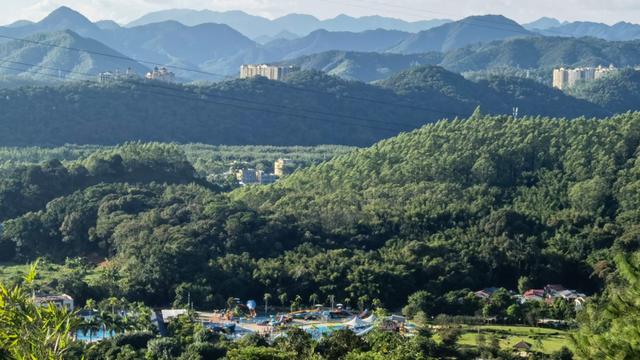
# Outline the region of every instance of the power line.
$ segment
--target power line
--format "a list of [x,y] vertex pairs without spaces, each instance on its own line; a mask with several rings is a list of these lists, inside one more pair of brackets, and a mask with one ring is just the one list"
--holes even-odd
[[[257,107],[251,107],[243,105],[213,101],[208,99],[204,99],[200,97],[192,97],[167,93],[163,92],[145,90],[146,93],[154,95],[176,98],[192,101],[197,101],[220,106],[224,106],[262,113],[269,113],[279,115],[283,115],[296,118],[301,118],[309,120],[319,120],[325,122],[333,123],[350,126],[386,131],[394,133],[398,133],[403,131],[407,131],[407,129],[401,129],[384,127],[348,122],[334,120],[320,117],[316,117],[303,114],[295,114],[276,110]],[[150,86],[154,84],[147,84],[140,82],[135,82],[136,85],[151,87],[158,87],[162,89],[173,91],[179,91],[178,89],[160,86]],[[20,72],[24,72],[24,69],[14,68],[0,65],[0,68]],[[39,73],[40,75],[57,79],[57,76],[43,73]],[[334,117],[342,117],[338,114],[335,114]],[[420,124],[415,124],[411,130],[419,125]],[[190,93],[190,94],[198,96],[200,94]],[[241,101],[246,102],[244,99],[240,99]],[[213,97],[215,97],[215,95],[208,94]]]
[[121,55],[104,53],[85,49],[60,45],[46,42],[28,39],[9,36],[4,34],[0,34],[0,38],[24,42],[73,51],[81,52],[99,56],[102,56],[137,63],[147,64],[157,66],[163,66],[183,71],[197,73],[217,77],[228,78],[228,76],[218,74],[191,68],[187,68],[173,65],[167,65],[147,60],[137,59]]
[[[407,127],[411,129],[398,129],[398,131],[403,131],[413,129],[421,124],[412,123],[392,122],[361,117],[345,114],[333,113],[311,109],[307,109],[279,104],[273,104],[234,97],[208,93],[199,93],[189,92],[189,94],[197,96],[208,96],[225,100],[236,101],[244,103],[249,103],[255,105],[289,109],[289,110],[305,112],[321,115],[369,122],[380,123],[386,125],[398,125]],[[59,72],[61,71],[70,74],[74,74],[94,78],[98,75],[93,74],[45,66],[7,60],[0,60],[0,62],[7,62],[30,67],[36,67]],[[173,87],[150,83],[137,82],[138,85],[156,88],[184,93],[184,91]],[[15,71],[19,71],[23,72],[28,69],[21,70],[13,69]],[[183,86],[182,90],[187,89]]]
[[[156,65],[160,65],[160,64],[117,55],[115,55],[92,51],[79,48],[63,46],[50,43],[13,37],[0,34],[0,38],[6,38],[55,48],[59,48],[67,50],[87,53],[99,56],[102,56],[125,60],[133,62],[146,63],[150,63]],[[377,100],[347,95],[343,97],[355,100],[364,101],[397,107],[409,108],[414,110],[418,110],[439,113],[448,116],[452,115],[457,116],[466,116],[469,114],[465,114],[424,107],[399,103],[382,102]],[[296,90],[323,94],[331,96],[336,96],[329,92],[303,88],[287,85],[283,83],[276,84],[272,83],[264,83],[269,86],[284,87]],[[209,72],[184,68],[177,68],[186,71],[191,71],[213,76],[228,78],[228,76],[218,74]],[[176,68],[176,67],[169,66],[169,67]]]

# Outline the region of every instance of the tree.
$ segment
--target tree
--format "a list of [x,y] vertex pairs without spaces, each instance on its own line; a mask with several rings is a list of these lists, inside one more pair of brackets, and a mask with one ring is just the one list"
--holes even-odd
[[331,335],[323,338],[318,347],[318,352],[328,360],[340,360],[349,353],[353,351],[367,351],[368,346],[364,340],[357,336],[352,331],[345,329],[334,331]]
[[[58,308],[52,304],[45,306],[37,306],[27,291],[21,286],[16,286],[10,289],[0,283],[0,347],[13,359],[43,359],[60,360],[65,359],[68,351],[72,348],[73,342],[71,335],[78,327],[79,323],[75,314],[70,312],[65,308]],[[36,276],[37,262],[31,268],[25,279],[25,284],[32,284]]]
[[250,346],[246,347],[242,347],[230,350],[227,354],[227,359],[230,360],[288,360],[296,358],[295,354],[286,352],[278,349],[263,347]]
[[578,318],[580,326],[578,331],[572,337],[577,354],[581,357],[587,359],[629,359],[640,358],[640,304],[638,300],[640,296],[640,252],[628,256],[618,255],[615,259],[618,270],[619,283],[613,282],[608,285],[606,295],[599,301],[591,302],[580,314]]
[[518,290],[520,294],[522,294],[528,290],[531,289],[532,286],[531,281],[528,276],[521,276],[518,280]]
[[265,306],[265,316],[268,312],[268,304],[272,297],[272,295],[268,293],[265,293],[263,297],[264,302]]
[[177,340],[173,338],[164,337],[166,338],[157,338],[150,341],[147,346],[147,350],[145,356],[146,360],[170,360],[176,357],[180,354],[180,346]]
[[292,302],[291,303],[291,310],[293,313],[294,309],[300,309],[302,304],[302,298],[300,295],[296,295],[296,296]]
[[329,295],[327,299],[330,304],[332,312],[334,309],[335,299],[335,295]]
[[426,314],[430,314],[433,304],[434,300],[432,294],[426,291],[418,291],[409,297],[407,305],[402,310],[403,314],[409,318],[413,318],[417,313],[421,311]]
[[314,353],[317,343],[314,342],[310,334],[304,330],[297,328],[292,328],[286,331],[286,335],[278,338],[275,346],[285,352],[295,354],[295,358],[302,360],[308,359],[310,355]]
[[281,293],[278,297],[279,300],[283,308],[284,307],[285,307],[288,300],[288,296],[287,293]]
[[309,298],[309,304],[312,306],[314,306],[320,302],[320,297],[315,293],[313,293]]

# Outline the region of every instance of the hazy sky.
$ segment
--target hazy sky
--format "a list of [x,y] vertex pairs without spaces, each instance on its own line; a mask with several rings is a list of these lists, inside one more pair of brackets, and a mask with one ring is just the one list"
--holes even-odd
[[247,12],[272,18],[294,12],[311,14],[321,18],[332,17],[342,13],[354,16],[381,15],[412,20],[439,18],[450,18],[455,19],[474,14],[501,14],[521,22],[527,22],[543,16],[550,16],[565,20],[584,20],[611,23],[622,21],[640,23],[640,0],[401,0],[0,0],[3,6],[0,16],[0,23],[9,23],[19,19],[39,20],[55,8],[64,5],[74,8],[93,20],[110,19],[125,23],[151,11],[172,8],[184,8],[220,10],[243,10]]

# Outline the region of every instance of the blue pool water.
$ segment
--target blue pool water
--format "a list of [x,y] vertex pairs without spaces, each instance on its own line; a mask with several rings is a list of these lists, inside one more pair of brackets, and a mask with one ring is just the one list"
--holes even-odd
[[91,336],[87,331],[86,333],[82,330],[78,330],[76,333],[76,337],[78,341],[86,342],[93,341],[98,341],[111,338],[115,336],[115,332],[111,331],[106,331],[100,328],[100,330],[91,334]]
[[322,338],[322,336],[326,335],[330,335],[331,333],[341,329],[344,329],[346,327],[343,325],[335,325],[327,326],[323,325],[320,325],[316,326],[312,326],[306,327],[303,329],[313,337],[311,338],[317,339],[315,340]]

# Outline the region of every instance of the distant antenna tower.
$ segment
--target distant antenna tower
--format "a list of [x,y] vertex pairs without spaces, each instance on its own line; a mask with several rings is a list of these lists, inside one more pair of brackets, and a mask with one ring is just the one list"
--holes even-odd
[[516,119],[518,118],[519,108],[517,107],[513,107],[513,118]]

